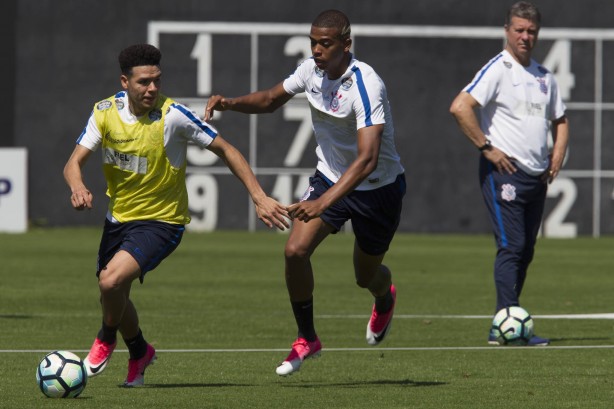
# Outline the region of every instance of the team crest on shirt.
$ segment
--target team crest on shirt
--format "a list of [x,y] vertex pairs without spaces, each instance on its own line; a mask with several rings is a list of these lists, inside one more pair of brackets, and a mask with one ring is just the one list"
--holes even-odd
[[336,112],[339,110],[340,104],[339,100],[342,98],[342,94],[337,92],[331,92],[331,97],[330,107],[331,111]]
[[118,110],[122,110],[124,108],[124,104],[123,100],[119,99],[116,99],[115,102],[116,105]]
[[154,109],[150,111],[148,115],[150,120],[155,121],[161,120],[162,114],[160,109]]
[[506,184],[502,185],[502,191],[501,195],[503,200],[508,201],[513,201],[516,197],[516,187],[510,184]]
[[509,69],[513,68],[512,67],[512,64],[508,61],[503,61],[504,66]]
[[112,106],[112,102],[108,100],[104,100],[104,101],[99,102],[96,107],[99,111],[102,111],[108,109]]
[[324,71],[319,68],[316,65],[314,68],[314,71],[317,77],[322,78],[323,78],[324,74]]
[[306,200],[309,198],[311,191],[312,193],[315,189],[313,188],[315,187],[309,186],[305,192],[300,200],[301,202]]
[[539,84],[539,88],[542,93],[547,94],[548,90],[545,78],[541,77],[537,77],[536,80],[537,80]]
[[350,77],[343,79],[341,83],[341,88],[346,91],[350,89],[353,84],[353,79]]

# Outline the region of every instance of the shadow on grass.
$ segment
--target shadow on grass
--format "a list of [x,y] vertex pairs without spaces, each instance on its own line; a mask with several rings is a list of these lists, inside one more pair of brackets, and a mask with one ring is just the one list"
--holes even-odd
[[553,342],[576,341],[606,341],[611,340],[611,337],[562,337],[558,338],[550,338],[550,341]]
[[416,381],[408,379],[404,379],[402,380],[385,380],[363,381],[332,383],[329,382],[320,384],[313,383],[303,384],[283,384],[280,386],[289,387],[309,388],[320,387],[331,387],[354,388],[368,386],[380,386],[387,385],[391,386],[414,387],[425,387],[446,385],[447,382]]
[[[159,384],[146,384],[133,389],[136,389],[152,388],[159,389],[188,388],[209,388],[232,387],[244,387],[255,386],[250,384],[230,383],[173,383],[163,384],[157,383]],[[117,386],[123,389],[131,389],[133,388],[127,388],[122,385]]]
[[[385,380],[363,381],[328,383],[287,384],[283,383],[279,385],[283,387],[315,388],[320,387],[331,387],[354,388],[369,386],[381,386],[385,385],[407,387],[425,387],[446,385],[446,382],[415,381],[408,379],[402,380]],[[151,388],[156,389],[194,388],[212,388],[235,387],[243,387],[256,386],[251,384],[231,383],[177,383],[159,384],[146,384],[135,389]],[[126,388],[122,385],[117,386],[125,389],[133,389],[131,388]]]

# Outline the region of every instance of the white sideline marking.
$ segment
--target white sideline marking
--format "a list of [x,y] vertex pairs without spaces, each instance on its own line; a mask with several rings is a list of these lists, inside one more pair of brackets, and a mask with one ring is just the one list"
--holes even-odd
[[[614,345],[586,345],[582,346],[546,346],[542,347],[538,346],[532,347],[504,346],[459,347],[397,347],[381,348],[375,347],[353,348],[323,348],[322,350],[328,352],[353,352],[368,351],[375,352],[398,351],[450,351],[473,350],[517,350],[515,351],[537,350],[541,351],[548,350],[595,349],[614,349]],[[258,353],[281,352],[287,352],[288,348],[256,349],[159,349],[155,352],[172,353]],[[46,354],[51,350],[0,350],[0,353],[39,353]],[[77,350],[75,349],[71,352],[78,353],[86,353],[90,350]],[[128,350],[115,350],[114,352],[128,353]]]
[[[533,318],[540,319],[602,319],[609,320],[614,319],[614,313],[599,313],[595,314],[572,314],[550,315],[533,315]],[[492,315],[432,315],[428,314],[422,315],[398,315],[394,314],[394,319],[430,319],[434,318],[449,319],[488,319],[492,318]],[[353,319],[369,319],[370,315],[319,315],[315,318],[334,319],[348,318]]]
[[[614,345],[593,345],[571,346],[550,346],[541,347],[488,346],[474,347],[402,347],[380,348],[375,347],[353,348],[322,348],[328,352],[365,351],[443,351],[466,350],[549,350],[576,349],[614,349]],[[287,352],[288,348],[258,349],[239,349],[158,349],[157,352],[172,353],[247,353]],[[610,320],[614,319],[614,313],[599,313],[595,314],[572,314],[550,315],[534,315],[533,318],[546,319],[599,319]],[[493,317],[489,315],[395,315],[394,319],[431,319],[435,318],[448,319],[489,319]],[[369,319],[368,315],[318,315],[317,318],[334,319]],[[52,350],[6,349],[8,350],[0,350],[0,353],[47,353]],[[90,350],[66,349],[76,353],[86,353]],[[115,352],[129,352],[126,350],[115,350]]]

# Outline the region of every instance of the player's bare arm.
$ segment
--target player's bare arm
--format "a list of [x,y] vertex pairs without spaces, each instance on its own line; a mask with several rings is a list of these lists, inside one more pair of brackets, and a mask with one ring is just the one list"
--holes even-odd
[[569,137],[569,127],[567,117],[564,116],[552,122],[552,134],[554,143],[550,160],[550,166],[548,172],[548,182],[550,183],[558,176],[564,160],[567,148]]
[[77,145],[67,162],[64,169],[64,178],[71,190],[71,205],[77,210],[91,209],[93,206],[93,196],[84,183],[81,170],[92,151],[80,145]]
[[[466,137],[478,148],[482,147],[487,143],[487,139],[480,127],[475,111],[479,104],[468,92],[461,91],[451,104],[450,112],[454,117],[459,127]],[[484,157],[491,162],[500,173],[506,172],[510,174],[516,172],[516,168],[511,161],[511,159],[505,153],[493,146],[491,146],[486,149],[481,150]]]
[[275,226],[282,231],[290,227],[287,219],[289,216],[285,206],[281,204],[274,199],[266,195],[244,157],[236,148],[227,142],[220,135],[219,134],[207,148],[221,158],[232,172],[244,185],[247,189],[254,203],[258,217],[266,225],[270,228]]
[[288,211],[292,218],[298,220],[306,222],[312,219],[319,217],[326,209],[346,195],[351,192],[375,170],[377,166],[381,141],[384,125],[380,124],[362,128],[358,130],[357,143],[358,151],[356,160],[350,165],[346,171],[336,183],[321,196],[315,200],[296,203],[288,207]]
[[215,110],[220,111],[230,110],[238,112],[251,114],[258,113],[271,113],[291,99],[294,95],[287,94],[281,82],[268,90],[259,91],[239,97],[227,98],[220,95],[214,95],[210,97],[206,105],[204,119],[207,121],[211,119]]

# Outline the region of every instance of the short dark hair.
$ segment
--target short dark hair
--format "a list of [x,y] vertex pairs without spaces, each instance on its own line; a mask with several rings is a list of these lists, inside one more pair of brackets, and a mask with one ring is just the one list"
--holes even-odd
[[118,57],[120,68],[123,74],[130,75],[133,67],[152,65],[159,66],[161,59],[161,52],[155,46],[148,44],[135,44],[123,49],[120,53]]
[[523,1],[519,1],[511,6],[506,16],[505,22],[506,26],[510,24],[512,17],[517,17],[525,19],[531,21],[535,23],[539,26],[541,26],[541,14],[537,6],[529,2]]
[[335,28],[339,30],[340,36],[341,38],[345,38],[350,36],[351,32],[351,27],[349,19],[344,13],[338,10],[331,9],[321,12],[315,19],[312,24],[313,27],[331,28]]

